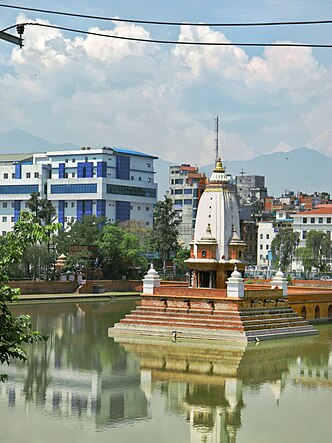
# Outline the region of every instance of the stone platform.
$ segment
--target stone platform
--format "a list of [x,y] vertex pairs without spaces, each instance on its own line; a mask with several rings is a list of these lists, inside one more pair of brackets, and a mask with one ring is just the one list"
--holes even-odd
[[125,334],[146,336],[173,337],[173,339],[202,339],[223,341],[227,340],[249,342],[292,337],[314,335],[318,333],[308,322],[298,315],[288,306],[288,302],[281,289],[254,290],[245,288],[243,298],[230,298],[225,290],[199,288],[156,287],[153,294],[141,294],[141,304],[112,328],[109,329],[109,335],[115,336]]

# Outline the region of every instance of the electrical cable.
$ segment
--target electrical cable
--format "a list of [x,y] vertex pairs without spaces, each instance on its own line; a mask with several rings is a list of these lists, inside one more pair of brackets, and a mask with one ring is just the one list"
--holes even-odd
[[14,9],[47,14],[56,15],[88,19],[108,21],[116,22],[131,23],[152,25],[173,26],[195,26],[200,27],[204,26],[215,27],[234,27],[257,26],[284,26],[307,25],[313,25],[332,24],[332,20],[317,20],[295,21],[265,22],[230,23],[208,23],[186,22],[149,21],[149,20],[128,19],[124,19],[112,17],[98,16],[64,12],[64,11],[49,10],[34,8],[12,5],[4,4],[0,4],[0,7]]
[[31,26],[35,26],[61,30],[81,34],[90,35],[108,38],[131,41],[147,43],[153,43],[175,45],[207,46],[228,46],[251,47],[287,47],[332,48],[332,44],[322,44],[300,43],[276,42],[278,43],[259,43],[237,42],[208,42],[186,41],[163,40],[151,39],[146,39],[142,38],[121,36],[106,34],[90,31],[81,30],[77,29],[54,25],[30,22],[25,23],[21,23],[13,25],[5,29],[7,30],[18,26],[16,25]]

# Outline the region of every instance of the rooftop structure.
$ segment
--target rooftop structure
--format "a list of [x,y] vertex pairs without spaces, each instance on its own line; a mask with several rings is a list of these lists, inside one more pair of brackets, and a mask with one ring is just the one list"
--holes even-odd
[[56,151],[32,154],[13,154],[0,157],[0,233],[4,234],[11,229],[18,219],[20,211],[25,208],[32,192],[39,192],[42,198],[46,198],[51,201],[56,210],[58,221],[66,228],[69,222],[82,219],[84,215],[106,216],[111,222],[124,221],[134,219],[147,226],[151,226],[153,222],[153,206],[157,200],[157,185],[154,181],[153,161],[156,157],[136,151],[128,150],[121,148],[94,148],[84,147],[79,150],[63,151]]

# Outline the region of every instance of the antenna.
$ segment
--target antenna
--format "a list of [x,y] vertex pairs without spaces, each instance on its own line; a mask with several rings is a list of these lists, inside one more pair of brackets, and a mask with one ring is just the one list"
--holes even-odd
[[215,164],[216,164],[219,158],[219,118],[218,115],[215,119],[215,132],[216,136],[215,141]]

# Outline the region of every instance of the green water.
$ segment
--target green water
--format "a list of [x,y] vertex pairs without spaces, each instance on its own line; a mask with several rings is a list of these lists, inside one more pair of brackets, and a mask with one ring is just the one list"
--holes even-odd
[[113,302],[85,303],[59,303],[37,304],[15,307],[15,313],[30,313],[37,330],[50,336],[48,343],[31,346],[28,350],[29,358],[27,363],[8,367],[9,381],[0,386],[0,443],[119,442],[150,443],[154,442],[251,443],[326,443],[332,440],[331,406],[332,402],[332,326],[322,326],[318,337],[262,343],[245,348],[240,345],[176,341],[127,338],[119,340],[107,337],[107,329],[133,308],[136,302],[132,300]]

